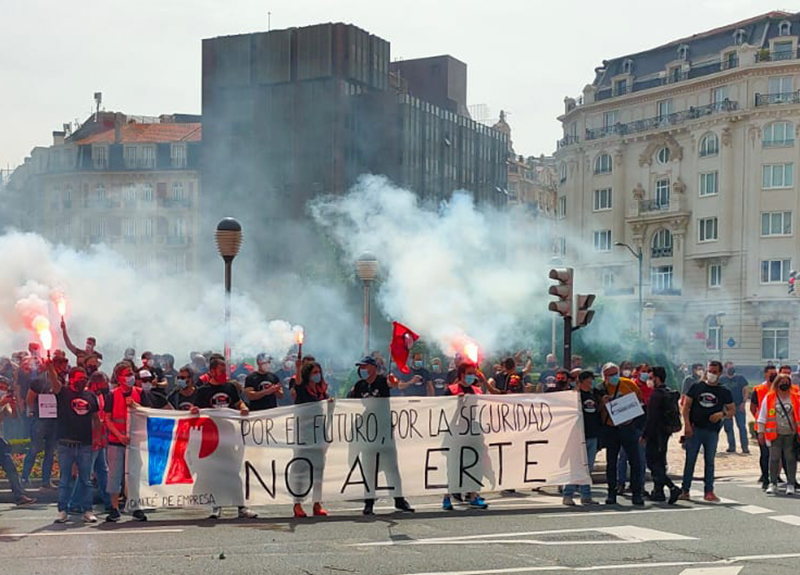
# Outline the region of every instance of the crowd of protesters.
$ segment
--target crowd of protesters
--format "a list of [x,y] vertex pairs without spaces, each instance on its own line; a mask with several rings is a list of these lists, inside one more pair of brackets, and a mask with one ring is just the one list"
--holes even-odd
[[[702,447],[704,458],[703,499],[716,503],[714,462],[721,428],[726,428],[730,452],[735,450],[735,422],[742,452],[749,453],[745,406],[749,399],[761,452],[762,488],[770,495],[777,494],[781,468],[786,472],[786,495],[795,493],[800,393],[787,366],[765,369],[764,382],[750,389],[746,380],[735,373],[734,364],[712,361],[706,366],[695,364],[680,386],[669,382],[666,367],[607,362],[594,372],[583,367],[576,356],[570,370],[559,367],[554,355],[547,355],[545,366],[536,378],[531,353],[519,352],[483,369],[458,354],[450,360],[412,353],[407,374],[390,368],[378,351],[356,363],[355,382],[345,395],[351,398],[541,393],[577,390],[581,408],[588,464],[591,473],[599,451],[606,449],[607,505],[615,505],[619,496],[629,493],[634,506],[644,505],[645,499],[672,504],[690,498],[695,466]],[[98,499],[107,512],[106,521],[119,522],[124,505],[128,407],[133,405],[195,412],[203,408],[229,408],[244,414],[280,406],[325,401],[334,395],[321,365],[311,356],[288,356],[277,362],[265,353],[257,355],[254,367],[243,360],[229,364],[221,354],[192,352],[187,363],[177,369],[173,355],[130,350],[106,372],[94,338],[88,338],[83,349],[72,344],[62,321],[63,340],[74,359],[58,349],[46,360],[37,344],[0,361],[0,419],[24,416],[31,442],[19,475],[14,465],[9,444],[0,433],[0,461],[19,505],[36,502],[26,491],[38,453],[44,452],[41,468],[41,489],[58,489],[58,522],[67,522],[71,513],[79,513],[87,524],[98,521],[93,508]],[[667,453],[674,436],[686,451],[682,482],[677,486],[668,475]],[[590,484],[561,487],[564,505],[573,506],[576,492],[582,505],[595,505]],[[632,394],[641,408],[633,419],[615,420],[610,405]],[[453,498],[479,510],[489,506],[479,493],[445,495],[442,509],[453,510]],[[319,493],[314,493],[313,515],[327,516]],[[397,511],[414,512],[409,502],[400,496],[394,501]],[[55,453],[61,470],[57,485],[51,477]],[[256,513],[246,507],[238,507],[239,518],[256,518]],[[307,517],[300,501],[294,507],[294,517]],[[373,515],[374,500],[366,499],[363,513]],[[136,510],[132,519],[146,521],[146,513]],[[645,490],[647,469],[651,474],[652,490]],[[223,510],[213,507],[211,518],[218,519]]]

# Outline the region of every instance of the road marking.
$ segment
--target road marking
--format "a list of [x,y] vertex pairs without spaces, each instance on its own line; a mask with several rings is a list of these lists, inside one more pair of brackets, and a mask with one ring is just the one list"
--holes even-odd
[[[523,544],[552,546],[573,545],[599,545],[637,543],[656,541],[695,540],[693,537],[629,525],[605,527],[564,529],[522,532],[496,533],[461,536],[428,538],[412,540],[379,541],[366,543],[350,544],[351,547],[409,546],[416,545],[483,545],[506,544]],[[618,540],[580,540],[550,541],[536,538],[536,536],[561,535],[584,533],[588,534],[597,532],[614,536]],[[521,540],[520,537],[534,537]]]
[[769,519],[789,524],[791,525],[800,526],[800,516],[792,515],[784,515],[782,516],[777,516],[769,517]]
[[[686,561],[666,562],[614,564],[579,567],[572,567],[556,565],[548,566],[531,566],[508,568],[459,571],[424,572],[408,573],[402,575],[499,575],[546,572],[582,572],[632,570],[638,570],[642,571],[647,569],[671,567],[690,567],[694,566],[721,567],[731,568],[731,564],[753,561],[765,561],[800,558],[800,553],[793,553],[789,554],[773,554],[735,557],[714,561]],[[721,575],[719,572],[707,571],[716,575]],[[736,572],[730,571],[731,575]]]
[[161,533],[181,533],[185,529],[175,528],[153,529],[127,529],[105,530],[100,530],[96,529],[91,529],[75,531],[37,532],[23,533],[0,533],[0,539],[5,538],[53,537],[64,536],[110,535],[148,534]]
[[735,507],[736,510],[750,514],[755,515],[760,514],[771,513],[775,512],[772,510],[767,508],[754,505],[743,505],[745,506]]
[[692,568],[684,570],[679,575],[737,575],[743,569],[742,565],[738,567],[712,567]]

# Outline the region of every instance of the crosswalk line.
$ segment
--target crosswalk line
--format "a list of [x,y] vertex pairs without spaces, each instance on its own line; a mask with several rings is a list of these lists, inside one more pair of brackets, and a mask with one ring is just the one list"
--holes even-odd
[[770,519],[791,525],[800,526],[800,516],[794,515],[783,515],[781,516],[773,516],[768,518]]
[[741,566],[732,566],[728,567],[710,567],[692,568],[683,570],[679,575],[736,575],[744,568]]
[[744,505],[735,508],[736,510],[750,514],[754,515],[761,514],[771,513],[775,512],[771,509],[755,505]]

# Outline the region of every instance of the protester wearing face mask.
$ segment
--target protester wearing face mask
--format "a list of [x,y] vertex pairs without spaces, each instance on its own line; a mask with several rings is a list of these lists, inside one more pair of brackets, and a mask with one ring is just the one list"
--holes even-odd
[[634,394],[641,403],[641,393],[637,385],[629,379],[620,377],[620,369],[616,364],[608,362],[603,366],[602,371],[604,383],[602,402],[604,408],[601,417],[604,422],[604,436],[607,449],[607,459],[606,476],[608,487],[607,505],[615,505],[617,501],[617,479],[618,473],[617,466],[620,449],[624,449],[626,453],[631,466],[631,481],[632,501],[634,505],[640,506],[644,505],[643,492],[643,482],[644,478],[641,473],[640,453],[638,443],[640,432],[632,420],[619,425],[615,425],[608,411],[608,403],[626,395]]
[[[650,377],[650,367],[646,364],[640,364],[630,375],[631,380],[638,386],[644,409],[646,412],[647,403],[652,392],[652,383],[649,381]],[[622,450],[619,457],[617,473],[618,473],[618,494],[623,495],[625,492],[625,486],[628,479],[628,471],[629,463],[626,451]],[[641,475],[644,481],[646,470],[646,453],[645,446],[639,442],[639,458]],[[633,424],[640,437],[644,429],[646,421],[646,415],[634,420]],[[623,362],[620,367],[625,365],[626,369],[623,370],[623,378],[625,373],[629,373],[630,362]],[[647,495],[646,490],[642,494]]]
[[[758,420],[759,411],[764,399],[777,375],[777,370],[773,365],[768,365],[763,369],[764,377],[764,381],[753,388],[750,398],[750,411],[755,420],[754,428],[757,433],[761,431]],[[759,442],[759,462],[761,473],[759,480],[763,491],[769,487],[769,450],[764,442]]]
[[747,423],[745,407],[747,396],[748,381],[741,375],[737,374],[733,362],[729,361],[725,363],[724,375],[720,378],[720,385],[730,390],[732,395],[736,410],[733,419],[724,419],[723,424],[728,442],[728,446],[727,453],[736,453],[736,445],[734,429],[734,421],[738,430],[741,450],[745,454],[750,454]]
[[569,372],[565,369],[561,368],[556,371],[553,385],[547,384],[544,389],[544,393],[566,391],[570,389],[569,376]]
[[508,357],[503,360],[501,366],[502,370],[487,381],[487,391],[492,394],[512,394],[523,393],[526,391],[523,376],[517,369],[516,361],[513,357]]
[[[46,373],[42,373],[37,379],[31,381],[27,394],[26,401],[29,419],[33,422],[31,433],[31,443],[23,463],[21,478],[23,485],[29,485],[29,478],[39,452],[44,451],[44,456],[41,469],[42,482],[40,486],[44,489],[52,489],[51,475],[56,447],[57,435],[57,419],[40,417],[39,408],[39,396],[53,394],[52,386]],[[69,370],[67,358],[59,354],[51,361],[57,374],[64,384]]]
[[553,354],[548,354],[546,357],[546,369],[542,371],[539,377],[536,392],[540,393],[544,392],[547,387],[547,380],[550,378],[555,378],[556,372],[558,369],[558,364],[556,356]]
[[[669,439],[679,426],[678,399],[678,392],[669,390],[666,385],[666,369],[661,366],[654,366],[649,373],[648,383],[652,384],[653,388],[648,400],[646,412],[646,425],[640,441],[645,448],[645,454],[646,462],[652,473],[654,488],[650,496],[651,500],[655,502],[667,502],[671,505],[676,503],[681,494],[681,489],[674,484],[667,473],[667,458]],[[669,488],[669,499],[664,492],[664,487]]]
[[795,443],[800,440],[800,393],[792,387],[790,375],[780,373],[774,380],[770,390],[764,398],[758,414],[759,429],[758,438],[760,444],[766,444],[769,449],[769,474],[770,484],[765,492],[769,495],[778,495],[778,476],[782,461],[786,475],[786,495],[795,495],[797,460],[795,452]]
[[251,411],[258,411],[275,408],[278,404],[278,400],[283,397],[284,392],[279,379],[271,370],[271,358],[265,353],[261,353],[256,357],[257,370],[245,378],[244,387]]
[[399,381],[398,388],[404,396],[414,397],[425,396],[431,396],[435,395],[430,372],[425,367],[422,353],[415,351],[409,364],[410,371],[407,375],[402,373],[398,374]]
[[17,407],[21,402],[10,381],[5,376],[0,376],[0,466],[3,470],[9,483],[13,496],[17,505],[29,505],[37,501],[28,495],[23,488],[14,461],[11,456],[12,448],[8,441],[3,438],[3,426],[5,417],[16,417],[18,412]]
[[92,468],[97,480],[97,491],[108,513],[111,509],[110,495],[107,490],[108,476],[107,447],[107,429],[105,425],[105,405],[109,392],[109,380],[107,375],[100,371],[90,374],[88,388],[98,400],[98,417],[93,432],[93,459]]
[[445,379],[446,375],[442,367],[442,362],[440,358],[436,357],[431,360],[431,376],[433,391],[433,395],[438,396],[444,395],[446,387],[446,381]]
[[[108,432],[108,444],[107,448],[108,464],[108,481],[107,490],[111,498],[111,511],[105,520],[109,522],[118,522],[121,517],[119,510],[119,495],[122,489],[125,467],[126,447],[131,441],[127,434],[128,424],[128,410],[130,406],[139,405],[150,407],[148,399],[141,388],[136,386],[136,379],[133,371],[125,364],[119,364],[115,370],[114,379],[117,385],[108,395],[105,404],[105,422]],[[143,511],[137,509],[132,516],[138,521],[146,521],[146,517]]]
[[77,467],[78,472],[76,504],[83,515],[83,522],[94,523],[98,520],[92,511],[92,496],[91,475],[93,459],[93,429],[99,408],[97,399],[87,388],[88,378],[84,369],[79,367],[72,368],[69,373],[69,386],[63,386],[51,363],[48,370],[53,393],[57,396],[58,459],[60,468],[60,478],[58,496],[58,512],[57,523],[65,523],[68,519],[68,505],[71,493],[71,481],[73,465]]
[[158,380],[156,376],[146,368],[142,368],[137,375],[137,384],[142,388],[142,395],[146,397],[151,408],[158,409],[172,409],[168,401],[166,390],[166,384],[163,380]]
[[68,350],[74,354],[76,358],[76,364],[77,366],[86,368],[86,360],[91,357],[101,361],[103,357],[101,353],[96,350],[96,339],[93,337],[87,337],[85,344],[85,348],[81,349],[74,345],[70,339],[67,331],[67,327],[64,318],[61,321],[61,327],[64,343]]
[[195,379],[192,367],[189,364],[181,368],[177,374],[175,382],[175,389],[167,398],[175,410],[186,411],[191,410],[195,405],[197,390],[195,383]]
[[[583,422],[589,474],[593,471],[597,452],[599,438],[602,428],[602,423],[600,418],[601,402],[601,397],[598,391],[593,387],[594,375],[591,371],[582,371],[578,376],[578,387],[583,415]],[[567,485],[563,491],[563,504],[569,506],[575,506],[573,497],[576,491],[580,489],[581,505],[593,505],[597,503],[592,499],[591,482],[581,485]]]
[[687,439],[686,448],[686,458],[683,479],[681,500],[688,500],[697,458],[702,446],[704,454],[704,500],[708,502],[718,502],[719,498],[714,494],[715,460],[719,436],[723,419],[732,417],[735,411],[733,399],[729,390],[719,385],[719,378],[722,372],[722,364],[718,361],[711,361],[704,378],[689,390],[683,407],[684,435]]
[[159,366],[153,353],[149,351],[145,351],[141,356],[143,369],[147,369],[152,374],[154,383],[160,384],[165,381],[164,377],[164,373],[160,366]]

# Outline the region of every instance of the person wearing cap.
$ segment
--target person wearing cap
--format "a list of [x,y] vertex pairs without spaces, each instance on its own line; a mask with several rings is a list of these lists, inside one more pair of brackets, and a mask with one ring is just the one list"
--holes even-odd
[[69,337],[65,321],[62,317],[61,324],[62,336],[67,349],[75,355],[76,359],[76,365],[80,367],[86,368],[85,362],[87,358],[92,357],[102,360],[103,357],[101,353],[96,350],[96,339],[93,337],[87,337],[84,350],[79,348],[73,344]]
[[[378,363],[373,356],[366,356],[356,364],[359,378],[350,391],[348,397],[354,399],[390,398],[391,388],[398,385],[397,379],[378,374]],[[399,470],[397,464],[397,455],[396,448],[390,431],[387,435],[387,442],[379,447],[370,445],[363,448],[366,453],[363,459],[365,476],[369,478],[377,477],[379,470],[373,469],[375,458],[370,451],[377,449],[383,469],[387,479],[391,478],[390,484],[396,487],[398,491],[402,492]],[[394,497],[395,507],[398,511],[407,512],[415,511],[403,496]],[[363,515],[373,515],[375,498],[366,498]],[[381,406],[375,405],[374,408],[379,419],[386,419],[383,423],[391,427],[390,417],[381,418],[385,413],[380,410]],[[389,413],[388,402],[385,402],[386,412]]]
[[256,358],[257,370],[252,373],[245,378],[244,389],[249,403],[250,411],[258,411],[275,408],[278,404],[278,400],[283,397],[284,392],[279,379],[272,371],[272,358],[265,353],[260,353]]
[[[603,425],[600,416],[602,402],[600,392],[594,388],[594,374],[590,371],[581,371],[577,378],[583,419],[585,441],[588,469],[590,476],[593,470],[598,449],[599,439]],[[563,491],[563,504],[569,506],[575,506],[573,498],[576,491],[580,488],[580,499],[582,505],[593,505],[597,503],[592,499],[591,488],[591,482],[580,485],[567,485]]]
[[631,465],[631,479],[632,501],[634,505],[640,506],[644,505],[643,492],[643,478],[641,474],[641,466],[639,458],[639,434],[632,420],[619,425],[615,425],[608,410],[608,403],[626,395],[634,394],[641,403],[641,393],[637,385],[630,379],[620,377],[620,368],[616,364],[609,362],[602,367],[603,385],[601,402],[603,406],[601,417],[604,423],[603,434],[607,450],[607,457],[606,476],[608,487],[607,505],[615,505],[617,501],[617,466],[620,449],[624,449]]
[[431,358],[431,381],[433,389],[433,396],[440,396],[444,395],[446,387],[446,374],[442,367],[442,360],[438,357]]
[[0,376],[0,464],[10,485],[11,490],[17,505],[29,505],[37,501],[26,493],[22,485],[14,462],[11,456],[12,448],[8,441],[2,437],[3,421],[6,416],[17,417],[17,407],[21,402],[17,391],[6,376]]
[[171,409],[171,405],[168,401],[166,391],[166,382],[161,380],[148,368],[144,367],[137,374],[137,385],[141,387],[142,395],[146,397],[151,407],[155,409]]

